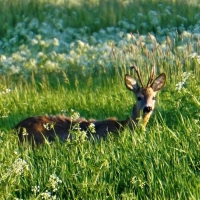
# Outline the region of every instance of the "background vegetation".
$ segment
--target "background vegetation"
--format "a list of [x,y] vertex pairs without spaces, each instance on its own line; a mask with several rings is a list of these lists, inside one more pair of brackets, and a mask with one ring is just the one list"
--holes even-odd
[[[20,0],[10,1],[0,0],[0,144],[0,199],[200,199],[200,122],[200,86],[200,29],[199,2],[194,0],[188,1],[170,1],[144,0],[140,1],[104,0],[77,1],[63,0],[58,1],[46,0]],[[128,68],[135,63],[139,66],[142,75],[146,81],[151,67],[155,64],[157,73],[165,72],[167,76],[167,83],[164,89],[157,95],[157,107],[145,131],[137,129],[133,132],[127,129],[117,137],[109,136],[106,141],[100,141],[76,140],[72,142],[45,144],[33,150],[28,145],[18,146],[17,136],[13,133],[12,129],[16,123],[31,115],[58,114],[70,115],[72,108],[88,119],[92,118],[101,119],[114,116],[120,119],[126,118],[130,113],[134,100],[132,94],[126,90],[123,81],[124,73],[132,73]]]

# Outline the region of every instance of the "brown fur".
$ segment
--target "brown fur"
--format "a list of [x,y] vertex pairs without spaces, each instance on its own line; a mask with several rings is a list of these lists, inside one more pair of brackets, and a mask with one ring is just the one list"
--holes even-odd
[[32,142],[37,144],[44,143],[45,139],[49,141],[55,140],[56,135],[60,141],[64,141],[68,139],[71,139],[70,130],[78,123],[81,130],[86,132],[88,137],[91,135],[88,130],[91,123],[95,124],[95,133],[92,135],[95,137],[105,138],[108,133],[112,133],[116,134],[127,126],[131,129],[134,129],[140,117],[140,111],[143,110],[142,123],[145,127],[154,109],[155,99],[154,99],[157,92],[159,90],[163,87],[165,83],[166,76],[164,73],[159,76],[151,83],[153,81],[149,81],[147,87],[139,87],[135,79],[128,75],[125,75],[125,84],[128,89],[133,92],[136,98],[136,103],[133,107],[130,118],[129,116],[126,120],[118,120],[115,118],[110,118],[100,121],[92,119],[88,121],[84,118],[80,118],[72,121],[70,117],[62,116],[59,115],[55,116],[36,116],[27,118],[20,122],[15,126],[15,130],[17,130],[19,141],[23,143],[25,139]]
[[[76,124],[78,124],[82,131],[88,131],[88,127],[92,122],[95,126],[95,133],[92,135],[95,137],[105,138],[108,132],[116,133],[126,125],[124,124],[128,124],[128,120],[122,121],[118,121],[114,118],[110,118],[105,120],[99,121],[93,120],[87,121],[86,119],[82,118],[72,121],[69,117],[61,116],[57,115],[59,116],[36,116],[27,118],[16,125],[15,128],[17,130],[19,138],[19,141],[23,143],[25,139],[27,139],[32,142],[34,142],[37,144],[44,143],[45,139],[49,141],[51,141],[55,140],[55,136],[57,136],[58,137],[60,141],[64,141],[68,139],[70,139],[70,135],[69,130]],[[90,137],[90,133],[86,136]]]

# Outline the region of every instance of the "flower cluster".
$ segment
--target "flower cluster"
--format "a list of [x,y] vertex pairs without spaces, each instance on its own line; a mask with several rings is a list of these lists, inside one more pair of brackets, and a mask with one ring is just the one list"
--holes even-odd
[[80,113],[75,111],[72,109],[71,108],[70,114],[69,114],[71,118],[71,120],[76,120],[80,118]]
[[[199,29],[200,20],[196,25],[188,27],[188,31],[184,26],[179,27],[169,26],[165,28],[161,28],[161,18],[169,19],[173,11],[172,7],[159,4],[158,6],[161,11],[150,10],[146,15],[142,13],[138,13],[136,17],[131,21],[126,19],[120,20],[116,25],[105,28],[91,34],[88,27],[74,28],[64,26],[64,20],[59,17],[52,17],[50,12],[44,12],[44,22],[39,22],[38,18],[28,19],[24,18],[24,21],[18,22],[15,28],[8,30],[7,38],[2,38],[0,45],[4,50],[0,52],[0,73],[21,74],[26,74],[33,71],[39,74],[42,70],[48,72],[55,72],[61,70],[72,69],[86,73],[99,69],[104,70],[112,67],[118,65],[119,61],[128,66],[134,62],[140,63],[145,62],[152,64],[152,58],[159,62],[163,60],[170,65],[175,62],[174,52],[171,48],[176,42],[177,52],[181,59],[183,53],[188,55],[195,53],[200,40],[200,27]],[[152,33],[145,35],[141,35],[137,33],[138,22],[144,30],[148,30],[149,25],[153,26],[156,31],[156,36]],[[177,20],[186,23],[187,19],[183,16],[177,15]],[[54,15],[57,16],[62,13],[62,10],[56,9]],[[177,28],[181,32],[180,36],[181,40],[177,40],[178,36]],[[73,12],[72,17],[77,18],[77,13]],[[23,36],[27,39],[22,41],[20,36]],[[50,4],[44,7],[49,8]],[[188,50],[188,43],[191,45]],[[199,58],[197,55],[197,60],[199,63]],[[170,20],[169,23],[174,24]],[[8,90],[4,92],[10,92]]]
[[58,178],[55,174],[51,174],[53,175],[50,175],[48,185],[49,185],[49,189],[50,187],[54,193],[55,192],[58,190],[59,186],[59,184],[63,183],[62,182],[59,178],[59,176]]
[[191,78],[192,72],[185,72],[183,73],[182,73],[181,77],[181,81],[176,84],[176,88],[174,88],[178,91],[180,91],[184,86],[189,78],[190,76]]
[[88,131],[91,133],[95,133],[96,132],[95,128],[95,124],[91,123],[90,123],[88,127]]
[[145,185],[146,183],[141,180],[135,176],[131,179],[130,183],[131,181],[131,184],[136,185],[142,189]]
[[26,161],[20,158],[17,158],[12,165],[8,168],[6,173],[0,178],[0,181],[5,181],[8,177],[13,176],[15,178],[19,176],[25,175],[29,170],[29,166]]
[[59,186],[62,182],[59,177],[58,178],[55,174],[51,174],[53,175],[50,175],[48,182],[46,186],[47,186],[46,190],[44,192],[40,192],[41,190],[40,186],[34,186],[32,187],[32,191],[34,195],[34,197],[41,197],[41,199],[48,200],[53,200],[57,199],[55,194],[59,188]]
[[47,189],[46,191],[41,193],[40,195],[41,199],[48,200],[56,200],[56,195],[52,195],[51,192],[50,193]]
[[40,186],[32,186],[32,190],[31,190],[33,193],[35,197],[40,191]]

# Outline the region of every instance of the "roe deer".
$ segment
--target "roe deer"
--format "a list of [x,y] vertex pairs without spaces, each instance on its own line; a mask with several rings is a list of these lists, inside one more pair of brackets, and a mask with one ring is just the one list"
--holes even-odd
[[[138,84],[136,80],[126,73],[125,78],[125,84],[128,89],[133,92],[137,102],[133,106],[132,111],[130,117],[124,120],[117,120],[113,118],[109,118],[101,121],[95,120],[88,121],[83,118],[80,118],[76,120],[72,120],[70,117],[60,116],[61,115],[53,116],[36,116],[27,118],[16,125],[15,128],[18,132],[19,141],[22,142],[27,138],[28,140],[37,144],[43,143],[46,138],[49,142],[55,140],[56,135],[60,141],[64,141],[69,138],[71,138],[70,133],[70,128],[78,123],[81,130],[87,132],[89,127],[93,122],[95,129],[95,133],[92,135],[95,137],[101,137],[105,138],[108,133],[117,133],[121,130],[123,130],[127,125],[130,129],[134,129],[138,122],[140,117],[140,113],[142,110],[142,123],[145,127],[154,109],[155,103],[155,96],[158,90],[159,90],[164,86],[166,79],[165,73],[160,74],[155,80],[153,80],[154,74],[154,69],[153,67],[147,84],[145,87],[144,85],[137,67],[132,65],[131,69],[134,69],[137,75],[141,85],[141,88]],[[91,134],[87,133],[89,137]]]

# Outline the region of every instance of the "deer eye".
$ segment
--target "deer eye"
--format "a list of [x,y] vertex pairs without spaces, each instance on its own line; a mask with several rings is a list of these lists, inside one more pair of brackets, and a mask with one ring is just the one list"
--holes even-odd
[[138,98],[137,96],[137,100],[140,101],[143,99],[139,96]]
[[155,100],[155,97],[154,97],[151,99]]

